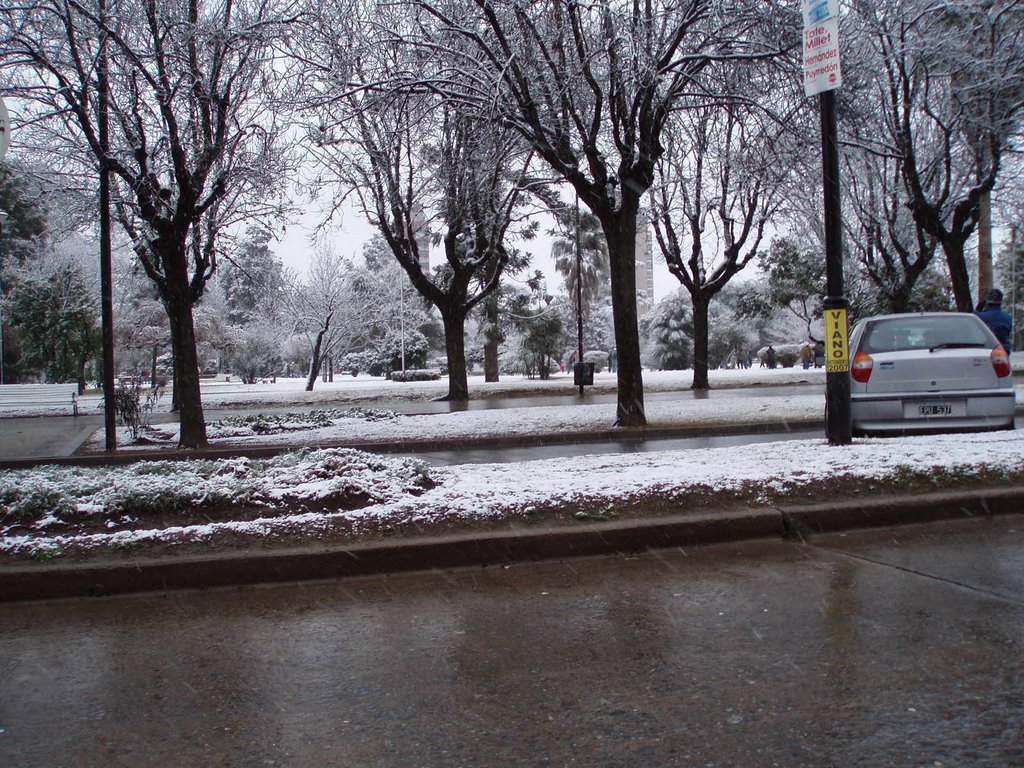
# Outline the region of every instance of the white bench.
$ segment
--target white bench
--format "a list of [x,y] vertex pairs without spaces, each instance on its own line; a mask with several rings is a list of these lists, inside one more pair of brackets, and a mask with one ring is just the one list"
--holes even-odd
[[8,384],[0,385],[0,409],[22,408],[26,407],[65,406],[70,406],[75,416],[78,416],[78,384]]

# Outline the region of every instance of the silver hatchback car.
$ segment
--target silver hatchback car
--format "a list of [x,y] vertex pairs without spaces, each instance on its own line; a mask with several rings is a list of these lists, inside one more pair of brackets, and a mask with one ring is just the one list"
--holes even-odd
[[1008,354],[981,320],[969,313],[938,312],[869,317],[858,322],[850,335],[851,373],[851,404],[853,435],[1012,429],[1014,424],[1015,397]]

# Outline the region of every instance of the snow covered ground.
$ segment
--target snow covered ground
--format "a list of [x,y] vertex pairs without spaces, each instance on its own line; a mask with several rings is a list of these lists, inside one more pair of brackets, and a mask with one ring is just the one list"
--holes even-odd
[[[347,449],[308,450],[271,459],[145,463],[109,468],[53,467],[0,473],[0,498],[4,522],[0,537],[0,552],[15,554],[122,548],[141,542],[208,541],[225,534],[257,541],[266,536],[304,532],[311,540],[340,521],[356,530],[368,522],[375,528],[406,528],[443,521],[484,522],[525,518],[535,510],[569,505],[590,519],[613,515],[617,507],[645,501],[677,501],[685,512],[687,495],[746,495],[749,503],[776,501],[779,496],[813,487],[840,490],[856,480],[898,481],[906,477],[929,478],[967,477],[983,472],[989,477],[1018,479],[1024,468],[1024,431],[983,434],[859,440],[850,446],[834,447],[819,439],[704,450],[577,457],[508,464],[461,465],[437,468],[409,458],[381,457]],[[253,519],[166,526],[151,524],[138,510],[154,503],[167,508],[219,506],[242,503],[265,511]],[[364,492],[363,505],[352,508],[350,501]],[[337,499],[345,509],[331,509]]]
[[[305,378],[278,378],[273,383],[266,381],[250,385],[220,377],[202,382],[203,405],[211,408],[246,407],[261,405],[306,407],[319,404],[358,403],[368,404],[398,401],[423,401],[442,397],[447,393],[448,385],[446,377],[436,381],[400,383],[361,374],[357,377],[337,376],[333,382],[317,381],[313,392],[304,392]],[[520,376],[504,376],[500,382],[487,383],[480,374],[469,377],[470,398],[483,399],[509,396],[570,394],[575,392],[571,374],[555,374],[548,380],[530,379]],[[775,369],[752,368],[741,370],[717,370],[709,373],[712,388],[809,383],[825,383],[824,369],[779,368]],[[692,371],[645,371],[644,376],[645,392],[655,392],[686,389],[692,385]],[[616,381],[615,373],[595,373],[595,387],[591,391],[614,392]],[[80,406],[85,413],[101,411],[102,399],[99,394],[89,394],[81,399]],[[169,409],[169,398],[164,397],[159,407],[163,410]]]
[[[842,480],[899,482],[901,478],[955,477],[1018,478],[1024,473],[1024,432],[858,440],[851,446],[831,447],[822,438],[716,449],[593,456],[502,464],[431,467],[413,459],[375,456],[346,449],[314,450],[314,446],[345,440],[400,440],[566,432],[609,427],[614,418],[614,404],[513,408],[423,416],[351,413],[331,418],[331,426],[310,428],[298,421],[280,435],[256,434],[251,424],[210,425],[213,443],[262,444],[277,442],[305,448],[270,460],[154,462],[111,468],[47,467],[0,473],[0,551],[13,554],[121,549],[139,542],[216,540],[221,534],[254,541],[270,535],[300,531],[312,537],[342,521],[352,530],[370,522],[377,530],[443,521],[482,522],[528,517],[534,510],[566,506],[589,518],[613,515],[616,509],[643,501],[679,502],[682,511],[688,496],[742,495],[755,503],[812,487],[839,488]],[[706,400],[650,401],[647,411],[651,424],[666,425],[822,418],[823,394],[750,397],[737,390]],[[292,404],[301,387],[280,379],[276,384],[236,386],[232,392],[206,387],[206,403],[220,396],[251,397],[250,402]],[[727,376],[742,384],[824,380],[821,371],[751,369],[747,371],[715,372],[714,385],[723,386]],[[182,524],[161,523],[162,511],[217,509],[246,504],[250,519]],[[382,382],[336,382],[333,402],[357,400],[351,394],[364,385],[377,392]],[[686,373],[648,377],[648,391],[686,387]],[[424,385],[393,385],[406,392],[413,386],[426,395],[443,392],[443,381],[438,390]],[[523,388],[549,389],[557,383],[525,382]]]

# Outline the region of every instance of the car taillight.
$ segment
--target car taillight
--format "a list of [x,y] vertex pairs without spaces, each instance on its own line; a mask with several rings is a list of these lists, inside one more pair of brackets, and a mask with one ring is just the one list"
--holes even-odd
[[998,378],[1003,378],[1011,375],[1012,371],[1008,355],[1002,346],[998,346],[991,352],[990,356],[993,368]]
[[851,375],[854,380],[860,383],[867,383],[871,375],[873,366],[873,359],[867,354],[859,351],[854,358],[851,367]]

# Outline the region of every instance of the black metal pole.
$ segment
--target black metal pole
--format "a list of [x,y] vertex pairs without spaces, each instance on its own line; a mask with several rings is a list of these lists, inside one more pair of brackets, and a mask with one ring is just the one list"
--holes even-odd
[[116,427],[114,367],[114,343],[112,297],[112,273],[109,172],[106,164],[109,151],[109,120],[108,111],[109,95],[108,64],[106,53],[106,31],[105,0],[100,0],[100,18],[103,25],[97,84],[98,110],[98,130],[101,153],[99,172],[99,214],[100,236],[101,296],[105,446],[108,452],[114,452],[117,446]]
[[852,442],[847,322],[848,302],[844,295],[842,259],[841,204],[839,179],[840,171],[835,90],[821,92],[819,97],[822,139],[826,275],[826,296],[824,302],[826,338],[826,435],[831,445],[844,445]]
[[575,201],[575,249],[576,271],[576,303],[577,325],[577,364],[573,369],[579,372],[579,396],[584,397],[583,370],[583,320],[582,297],[582,267],[580,233],[579,203],[577,194]]
[[2,274],[3,264],[3,226],[8,216],[6,212],[0,210],[0,385],[5,384],[4,355],[5,351],[3,335],[3,301],[4,297],[3,292]]

